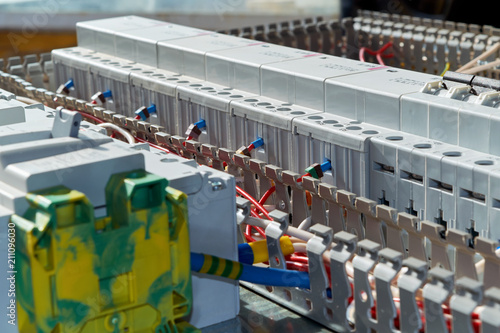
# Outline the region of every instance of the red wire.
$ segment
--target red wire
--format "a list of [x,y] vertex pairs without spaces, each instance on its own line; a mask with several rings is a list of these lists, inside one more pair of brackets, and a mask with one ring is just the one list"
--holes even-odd
[[236,189],[237,193],[243,197],[248,200],[262,213],[263,213],[266,218],[272,221],[274,220],[270,217],[270,216],[268,211],[254,198],[238,186],[236,186]]
[[308,265],[306,264],[290,261],[286,261],[286,268],[289,269],[303,272],[307,272],[308,270]]
[[255,229],[261,236],[265,238],[266,237],[265,232],[262,228],[255,226],[247,225],[246,230],[246,234],[250,235],[251,237],[251,229]]
[[307,173],[303,175],[297,179],[297,182],[302,182],[302,178],[306,176],[311,176],[310,173]]
[[141,119],[140,115],[136,115],[134,118],[134,119],[139,120]]
[[104,123],[104,121],[94,116],[84,112],[80,111],[78,111],[82,116],[82,117],[93,120],[94,121],[98,123]]
[[250,153],[255,147],[254,144],[250,144],[247,148],[247,149]]
[[359,51],[359,58],[361,62],[366,62],[366,61],[364,57],[364,52],[368,49],[365,47],[361,47]]
[[388,43],[382,46],[379,50],[375,51],[372,50],[365,47],[360,48],[359,55],[359,60],[366,63],[364,55],[365,52],[371,55],[372,55],[376,56],[377,60],[381,65],[385,66],[385,64],[382,58],[390,58],[394,57],[394,53],[387,54],[383,54],[383,52],[393,45],[392,42],[388,42]]
[[247,242],[255,242],[255,239],[254,239],[250,236],[248,234],[244,233],[245,238]]
[[259,201],[259,204],[264,205],[265,203],[268,199],[275,191],[275,186],[273,186],[267,190]]
[[139,142],[143,143],[147,143],[151,146],[150,147],[163,151],[167,153],[171,153],[177,155],[178,155],[177,153],[167,148],[157,145],[145,140],[138,137],[135,137],[135,139]]

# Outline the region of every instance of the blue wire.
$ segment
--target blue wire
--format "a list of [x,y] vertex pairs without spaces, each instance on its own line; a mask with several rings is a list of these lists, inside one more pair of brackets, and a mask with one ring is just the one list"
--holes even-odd
[[248,243],[243,243],[238,245],[238,261],[241,263],[248,264],[252,265],[254,261],[254,254],[252,249]]
[[[271,286],[292,287],[297,287],[305,289],[309,289],[310,287],[309,275],[307,272],[293,271],[270,268],[264,268],[236,262],[233,262],[233,265],[242,265],[242,273],[239,278],[239,280],[246,281],[252,283]],[[205,255],[191,252],[191,271],[199,272],[203,266],[204,262],[204,256]]]

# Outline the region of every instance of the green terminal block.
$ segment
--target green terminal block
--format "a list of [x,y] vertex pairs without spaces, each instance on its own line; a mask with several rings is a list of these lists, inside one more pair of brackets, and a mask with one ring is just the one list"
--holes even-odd
[[305,172],[310,174],[313,178],[319,179],[323,177],[323,172],[321,168],[321,164],[317,163],[315,163],[305,169]]
[[173,332],[199,332],[182,318],[190,312],[192,301],[189,243],[187,217],[187,198],[184,193],[167,187],[167,180],[141,170],[113,175],[106,186],[107,217],[94,218],[94,208],[83,193],[60,186],[26,195],[30,205],[24,216],[12,215],[11,220],[16,224],[18,269],[17,282],[18,293],[17,304],[20,332],[74,333],[103,332],[121,333],[146,332],[162,333]]

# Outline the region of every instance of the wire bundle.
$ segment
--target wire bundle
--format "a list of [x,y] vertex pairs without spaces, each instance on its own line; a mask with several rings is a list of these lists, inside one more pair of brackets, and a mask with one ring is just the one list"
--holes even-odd
[[365,57],[365,53],[368,53],[369,55],[376,56],[377,61],[380,65],[385,66],[385,62],[384,64],[383,58],[392,58],[394,57],[394,53],[385,54],[384,52],[390,47],[394,44],[392,42],[388,42],[388,43],[382,46],[379,50],[375,51],[372,50],[366,47],[361,47],[359,53],[359,57],[360,61],[365,62],[366,62]]

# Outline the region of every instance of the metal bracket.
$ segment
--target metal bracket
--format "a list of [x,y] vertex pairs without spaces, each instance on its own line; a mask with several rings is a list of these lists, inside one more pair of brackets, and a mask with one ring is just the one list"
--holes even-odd
[[453,272],[437,267],[430,270],[428,274],[431,279],[431,281],[424,286],[423,291],[425,314],[426,321],[425,322],[425,332],[447,333],[448,330],[442,309],[442,305],[448,298],[453,288]]
[[357,235],[359,239],[364,239],[365,237],[364,229],[362,225],[361,217],[361,213],[355,209],[355,203],[356,195],[350,192],[343,190],[337,190],[337,203],[344,205],[347,211],[346,226],[346,230],[351,233],[354,231]]
[[500,288],[493,287],[486,290],[485,295],[485,305],[483,310],[480,315],[481,321],[482,333],[498,333],[500,330]]
[[462,277],[456,283],[456,288],[455,293],[450,300],[450,305],[452,317],[452,328],[453,332],[464,332],[473,333],[475,332],[472,326],[472,322],[471,317],[472,313],[482,300],[482,283],[467,277]]
[[394,303],[394,296],[391,289],[391,284],[393,280],[399,272],[402,266],[402,262],[403,254],[394,250],[386,248],[379,251],[380,262],[376,266],[374,270],[375,284],[377,299],[377,324],[371,327],[378,332],[390,332],[394,330],[394,319],[397,315],[396,309]]
[[268,251],[269,257],[269,263],[270,267],[275,268],[282,269],[286,269],[286,264],[284,256],[281,248],[280,241],[281,237],[285,234],[288,228],[289,224],[289,214],[279,211],[275,210],[270,213],[271,218],[273,218],[273,221],[269,223],[265,230]]
[[346,263],[353,257],[356,247],[357,236],[346,232],[342,231],[334,235],[334,241],[338,243],[330,252],[330,264],[332,299],[331,313],[332,317],[331,319],[335,326],[335,331],[344,332],[350,331],[350,327],[346,317],[346,314],[348,306],[348,301],[352,294],[351,284],[348,277],[346,269]]
[[240,244],[244,242],[243,227],[243,225],[248,217],[250,216],[251,205],[249,201],[243,198],[237,196],[236,200],[236,204],[237,208],[236,213],[236,219],[238,227],[238,231],[237,235],[238,239],[238,243]]
[[[315,224],[310,228],[310,232],[316,235],[307,242],[307,251],[309,267],[310,287],[311,293],[313,297],[321,296],[319,302],[326,297],[326,290],[329,286],[329,285],[323,259],[323,253],[330,248],[333,237],[333,230],[326,226],[319,224]],[[313,304],[315,300],[313,299]]]
[[407,268],[406,272],[399,277],[398,281],[398,285],[400,292],[400,328],[402,333],[418,333],[422,326],[420,311],[416,301],[416,296],[417,292],[421,287],[425,281],[427,276],[427,263],[412,257],[404,260],[402,265]]
[[337,202],[336,197],[337,187],[324,183],[320,183],[318,189],[319,196],[328,202],[328,225],[333,229],[334,233],[344,231],[344,219],[341,207]]
[[369,279],[369,274],[377,262],[378,255],[377,254],[380,249],[380,245],[370,240],[363,240],[358,243],[359,253],[353,260],[354,274],[354,291],[355,313],[355,317],[356,333],[370,333],[372,324],[376,322],[372,319],[371,312],[374,302],[372,291]]

